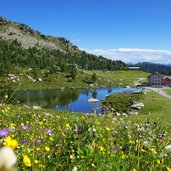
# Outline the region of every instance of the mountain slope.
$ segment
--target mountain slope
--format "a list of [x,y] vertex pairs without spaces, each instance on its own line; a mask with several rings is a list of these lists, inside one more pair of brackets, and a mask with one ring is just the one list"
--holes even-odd
[[127,65],[120,61],[115,61],[109,60],[101,56],[92,55],[78,49],[78,47],[74,46],[71,42],[64,38],[50,36],[46,36],[24,24],[13,22],[6,19],[0,16],[0,46],[1,52],[0,54],[1,68],[7,68],[13,65],[21,67],[28,67],[40,69],[48,69],[54,72],[59,71],[68,71],[69,64],[77,64],[79,68],[92,70],[93,69],[98,70],[96,69],[107,70],[120,70],[127,69]]
[[141,70],[149,72],[157,72],[162,73],[163,72],[164,73],[171,72],[171,67],[167,65],[159,64],[152,63],[146,62],[142,62],[144,63],[139,63],[134,66],[136,66],[140,67]]

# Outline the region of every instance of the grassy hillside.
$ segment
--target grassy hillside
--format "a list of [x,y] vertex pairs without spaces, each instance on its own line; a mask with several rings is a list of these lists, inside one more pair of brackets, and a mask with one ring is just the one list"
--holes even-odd
[[152,92],[147,93],[142,101],[144,103],[145,107],[141,109],[139,113],[142,115],[146,115],[153,118],[154,119],[156,119],[158,117],[168,123],[171,124],[171,114],[170,116],[171,110],[170,106],[171,100],[158,94],[158,93],[152,91]]
[[[41,70],[31,71],[28,69],[24,69],[20,68],[17,72],[16,76],[19,76],[20,80],[21,81],[16,81],[15,83],[11,81],[7,81],[7,77],[0,77],[0,82],[2,87],[3,86],[7,83],[13,89],[15,89],[20,85],[19,89],[31,89],[29,90],[38,89],[58,89],[62,87],[69,88],[87,88],[89,87],[91,82],[92,82],[94,87],[111,87],[134,86],[134,81],[138,80],[138,79],[143,77],[146,78],[148,74],[140,71],[139,72],[135,71],[109,71],[105,72],[101,71],[86,71],[78,70],[78,72],[75,80],[71,80],[70,75],[69,73],[63,72],[58,72],[51,74],[47,73],[47,70]],[[42,80],[41,82],[39,81],[33,83],[32,81],[28,79],[28,75],[35,79],[41,78]],[[97,82],[96,80],[93,84],[92,80],[91,80],[93,73],[96,73],[97,77]]]
[[98,76],[110,79],[113,79],[116,83],[117,85],[124,86],[134,86],[134,81],[138,80],[140,78],[144,78],[146,79],[149,74],[149,73],[144,72],[140,71],[105,71],[107,72],[100,71],[88,71],[88,73],[93,74],[91,73],[95,72]]
[[171,95],[171,89],[166,89],[165,92],[169,95]]
[[[147,119],[157,120],[159,118],[163,123],[167,123],[167,124],[171,125],[171,114],[170,116],[171,110],[170,106],[171,100],[158,94],[159,93],[151,91],[146,94],[142,96],[143,97],[138,100],[137,99],[134,101],[139,101],[143,103],[145,107],[140,110],[138,110],[139,114],[136,116],[129,116],[126,120],[136,121],[137,119],[141,121],[145,121]],[[121,99],[121,104],[118,103],[118,99],[115,99],[113,100],[117,102],[113,105],[118,105],[118,107],[122,107],[122,104],[125,108],[124,104],[129,104],[130,107],[129,101],[125,102],[124,102],[122,98]],[[117,97],[117,95],[113,95],[113,97]],[[134,100],[136,97],[137,96],[133,96]],[[109,95],[109,101],[112,96],[110,97]],[[127,97],[124,98],[127,99]],[[130,99],[129,99],[130,101],[132,100]],[[123,105],[122,102],[122,100],[123,101]],[[122,108],[121,109],[122,111]]]

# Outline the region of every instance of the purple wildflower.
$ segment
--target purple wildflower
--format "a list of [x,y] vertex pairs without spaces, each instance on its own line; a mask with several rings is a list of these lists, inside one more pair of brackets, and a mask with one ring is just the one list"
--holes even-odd
[[49,135],[52,135],[53,134],[53,130],[51,129],[50,129],[46,131]]
[[27,140],[20,140],[20,144],[24,144],[26,141]]
[[29,127],[25,125],[26,126],[22,126],[22,129],[27,130],[29,129]]
[[7,129],[5,128],[1,130],[0,131],[0,136],[3,137],[7,137],[9,133]]
[[119,132],[118,137],[121,137],[123,135],[120,133]]
[[114,147],[113,146],[112,151],[116,151],[116,147]]
[[161,136],[160,135],[159,140],[163,140],[164,138],[165,137]]
[[83,128],[80,126],[79,126],[77,127],[77,131],[79,131]]
[[109,108],[104,108],[105,113],[106,112],[109,112]]
[[35,141],[34,144],[35,145],[39,144],[41,141],[40,139],[39,139]]

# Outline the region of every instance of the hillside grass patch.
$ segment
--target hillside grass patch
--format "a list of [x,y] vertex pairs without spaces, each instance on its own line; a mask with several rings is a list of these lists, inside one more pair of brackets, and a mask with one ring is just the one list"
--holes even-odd
[[128,114],[128,113],[133,110],[129,107],[135,103],[139,102],[144,96],[143,94],[139,94],[125,93],[115,93],[111,95],[110,95],[107,97],[106,98],[102,103],[102,110],[104,111],[108,110],[114,114],[119,113],[123,114],[124,113]]

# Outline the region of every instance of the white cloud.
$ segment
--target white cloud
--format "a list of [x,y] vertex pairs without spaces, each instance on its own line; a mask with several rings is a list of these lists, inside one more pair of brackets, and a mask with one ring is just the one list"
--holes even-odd
[[171,51],[167,50],[163,50],[147,49],[142,49],[124,48],[121,48],[117,49],[108,49],[110,50],[96,49],[91,50],[83,49],[89,53],[95,54],[97,55],[101,55],[109,59],[116,60],[121,60],[127,63],[132,63],[145,62],[149,62],[166,64],[171,63]]

